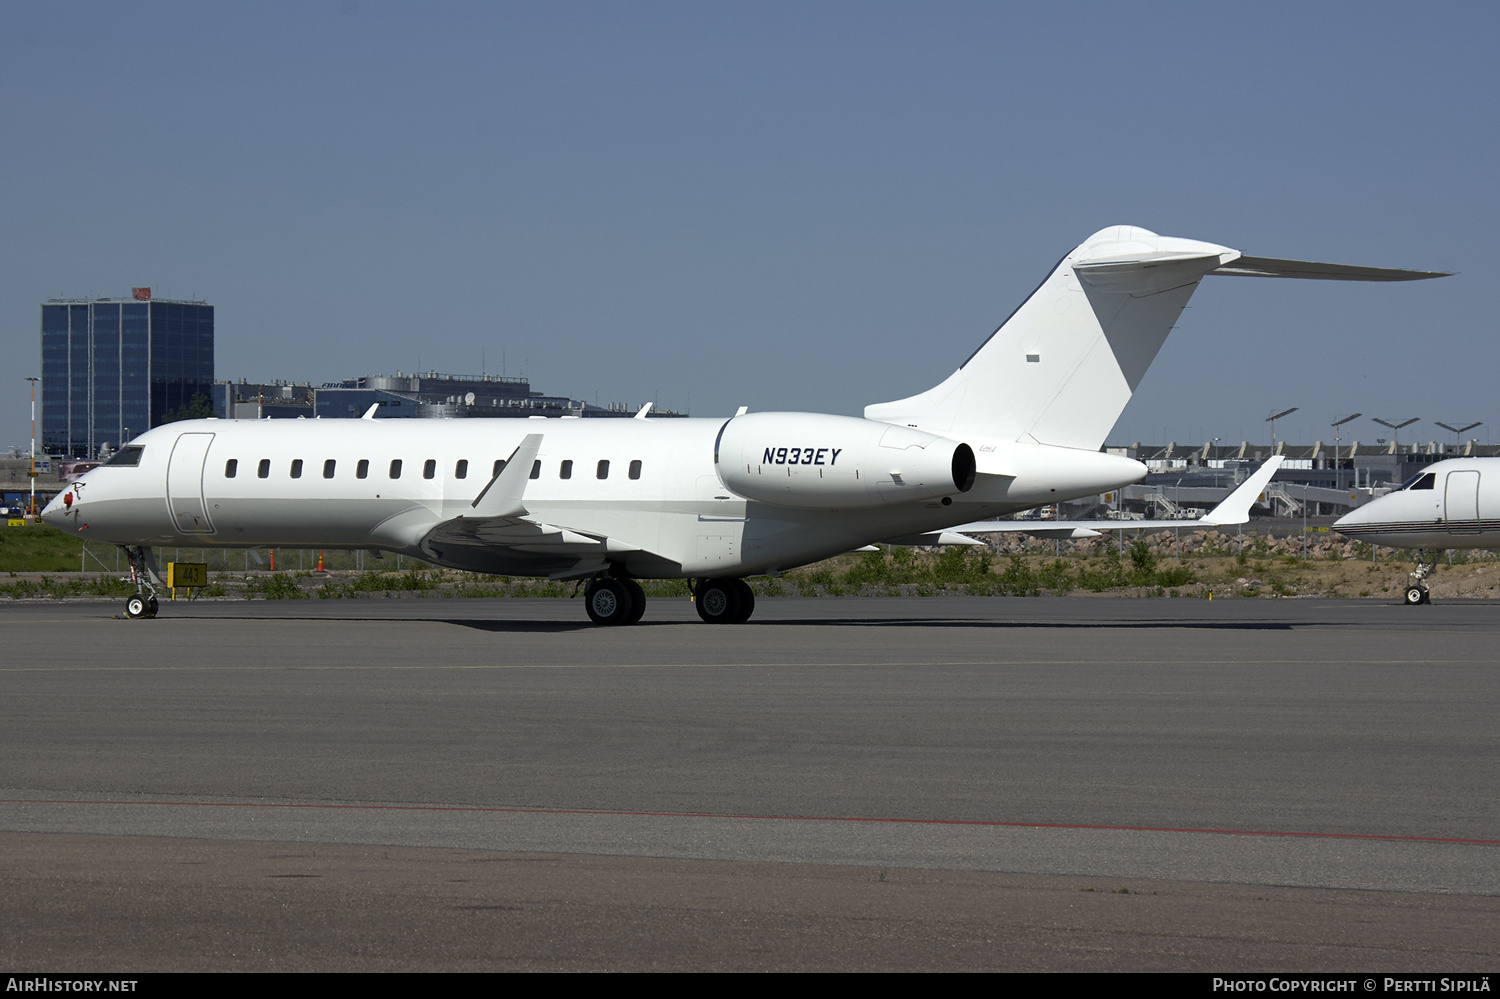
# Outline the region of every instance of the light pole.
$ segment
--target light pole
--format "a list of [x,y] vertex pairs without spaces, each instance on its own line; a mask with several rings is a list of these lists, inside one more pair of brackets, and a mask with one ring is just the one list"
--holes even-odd
[[1271,423],[1271,445],[1272,455],[1274,456],[1276,452],[1276,444],[1275,421],[1299,410],[1301,407],[1293,407],[1277,413],[1274,413],[1264,421]]
[[35,501],[35,485],[36,471],[35,467],[36,445],[36,423],[35,404],[36,384],[40,380],[36,377],[28,376],[26,380],[30,382],[31,404],[31,438],[29,479],[30,491],[28,509],[28,516],[34,518],[36,514]]
[[1336,481],[1336,489],[1341,489],[1341,468],[1339,452],[1340,436],[1339,427],[1361,416],[1361,412],[1342,418],[1336,417],[1332,425],[1335,430],[1336,436],[1334,457],[1335,461]]
[[1462,427],[1455,427],[1440,421],[1436,421],[1436,425],[1456,434],[1455,445],[1456,449],[1461,445],[1461,434],[1483,424],[1481,420]]
[[1403,428],[1413,423],[1417,422],[1420,418],[1411,418],[1401,422],[1397,423],[1378,418],[1371,418],[1376,422],[1393,430],[1393,446],[1399,454],[1399,429]]
[[1308,485],[1305,481],[1303,484],[1302,510],[1303,518],[1302,537],[1303,543],[1303,560],[1306,561],[1308,557],[1308,551],[1307,520],[1308,516],[1307,507],[1307,493]]

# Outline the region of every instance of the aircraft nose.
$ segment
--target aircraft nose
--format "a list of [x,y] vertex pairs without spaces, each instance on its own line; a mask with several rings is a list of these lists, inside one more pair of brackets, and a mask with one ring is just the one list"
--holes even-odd
[[77,498],[71,485],[51,500],[41,512],[40,517],[44,523],[57,528],[63,528],[65,524],[65,518],[71,506],[71,502],[75,502]]
[[1336,520],[1332,527],[1336,532],[1347,527],[1355,527],[1368,522],[1368,513],[1364,506],[1353,510]]

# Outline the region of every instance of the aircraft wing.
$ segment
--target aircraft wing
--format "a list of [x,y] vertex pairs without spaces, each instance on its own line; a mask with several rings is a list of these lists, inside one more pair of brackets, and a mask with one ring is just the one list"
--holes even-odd
[[439,550],[453,546],[506,549],[533,554],[577,557],[576,569],[553,574],[553,578],[569,578],[576,574],[588,575],[603,567],[606,555],[644,551],[638,547],[592,532],[586,533],[532,519],[524,504],[524,493],[543,438],[542,434],[528,434],[471,504],[470,512],[436,524],[421,539],[422,548]]
[[1227,526],[1248,522],[1250,510],[1285,459],[1278,455],[1268,460],[1222,501],[1201,518],[1181,520],[1023,521],[984,521],[967,523],[939,531],[893,539],[887,543],[932,545],[975,544],[965,535],[995,533],[1022,533],[1041,538],[1074,539],[1097,537],[1111,530],[1151,530]]

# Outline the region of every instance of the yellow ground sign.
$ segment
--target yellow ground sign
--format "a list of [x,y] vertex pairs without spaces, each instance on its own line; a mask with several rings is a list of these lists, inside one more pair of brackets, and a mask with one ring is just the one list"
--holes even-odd
[[26,525],[25,519],[9,518],[7,522],[7,526],[12,527],[21,527]]
[[189,563],[169,562],[167,585],[172,588],[181,588],[204,587],[208,585],[208,578],[207,565],[202,563]]

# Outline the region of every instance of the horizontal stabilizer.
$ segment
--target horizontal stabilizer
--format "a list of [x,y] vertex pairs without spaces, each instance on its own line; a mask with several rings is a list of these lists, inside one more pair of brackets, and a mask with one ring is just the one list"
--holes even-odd
[[1439,272],[1367,267],[1262,257],[1241,256],[1209,272],[1217,275],[1378,282],[1408,281],[1450,276],[1452,272]]

